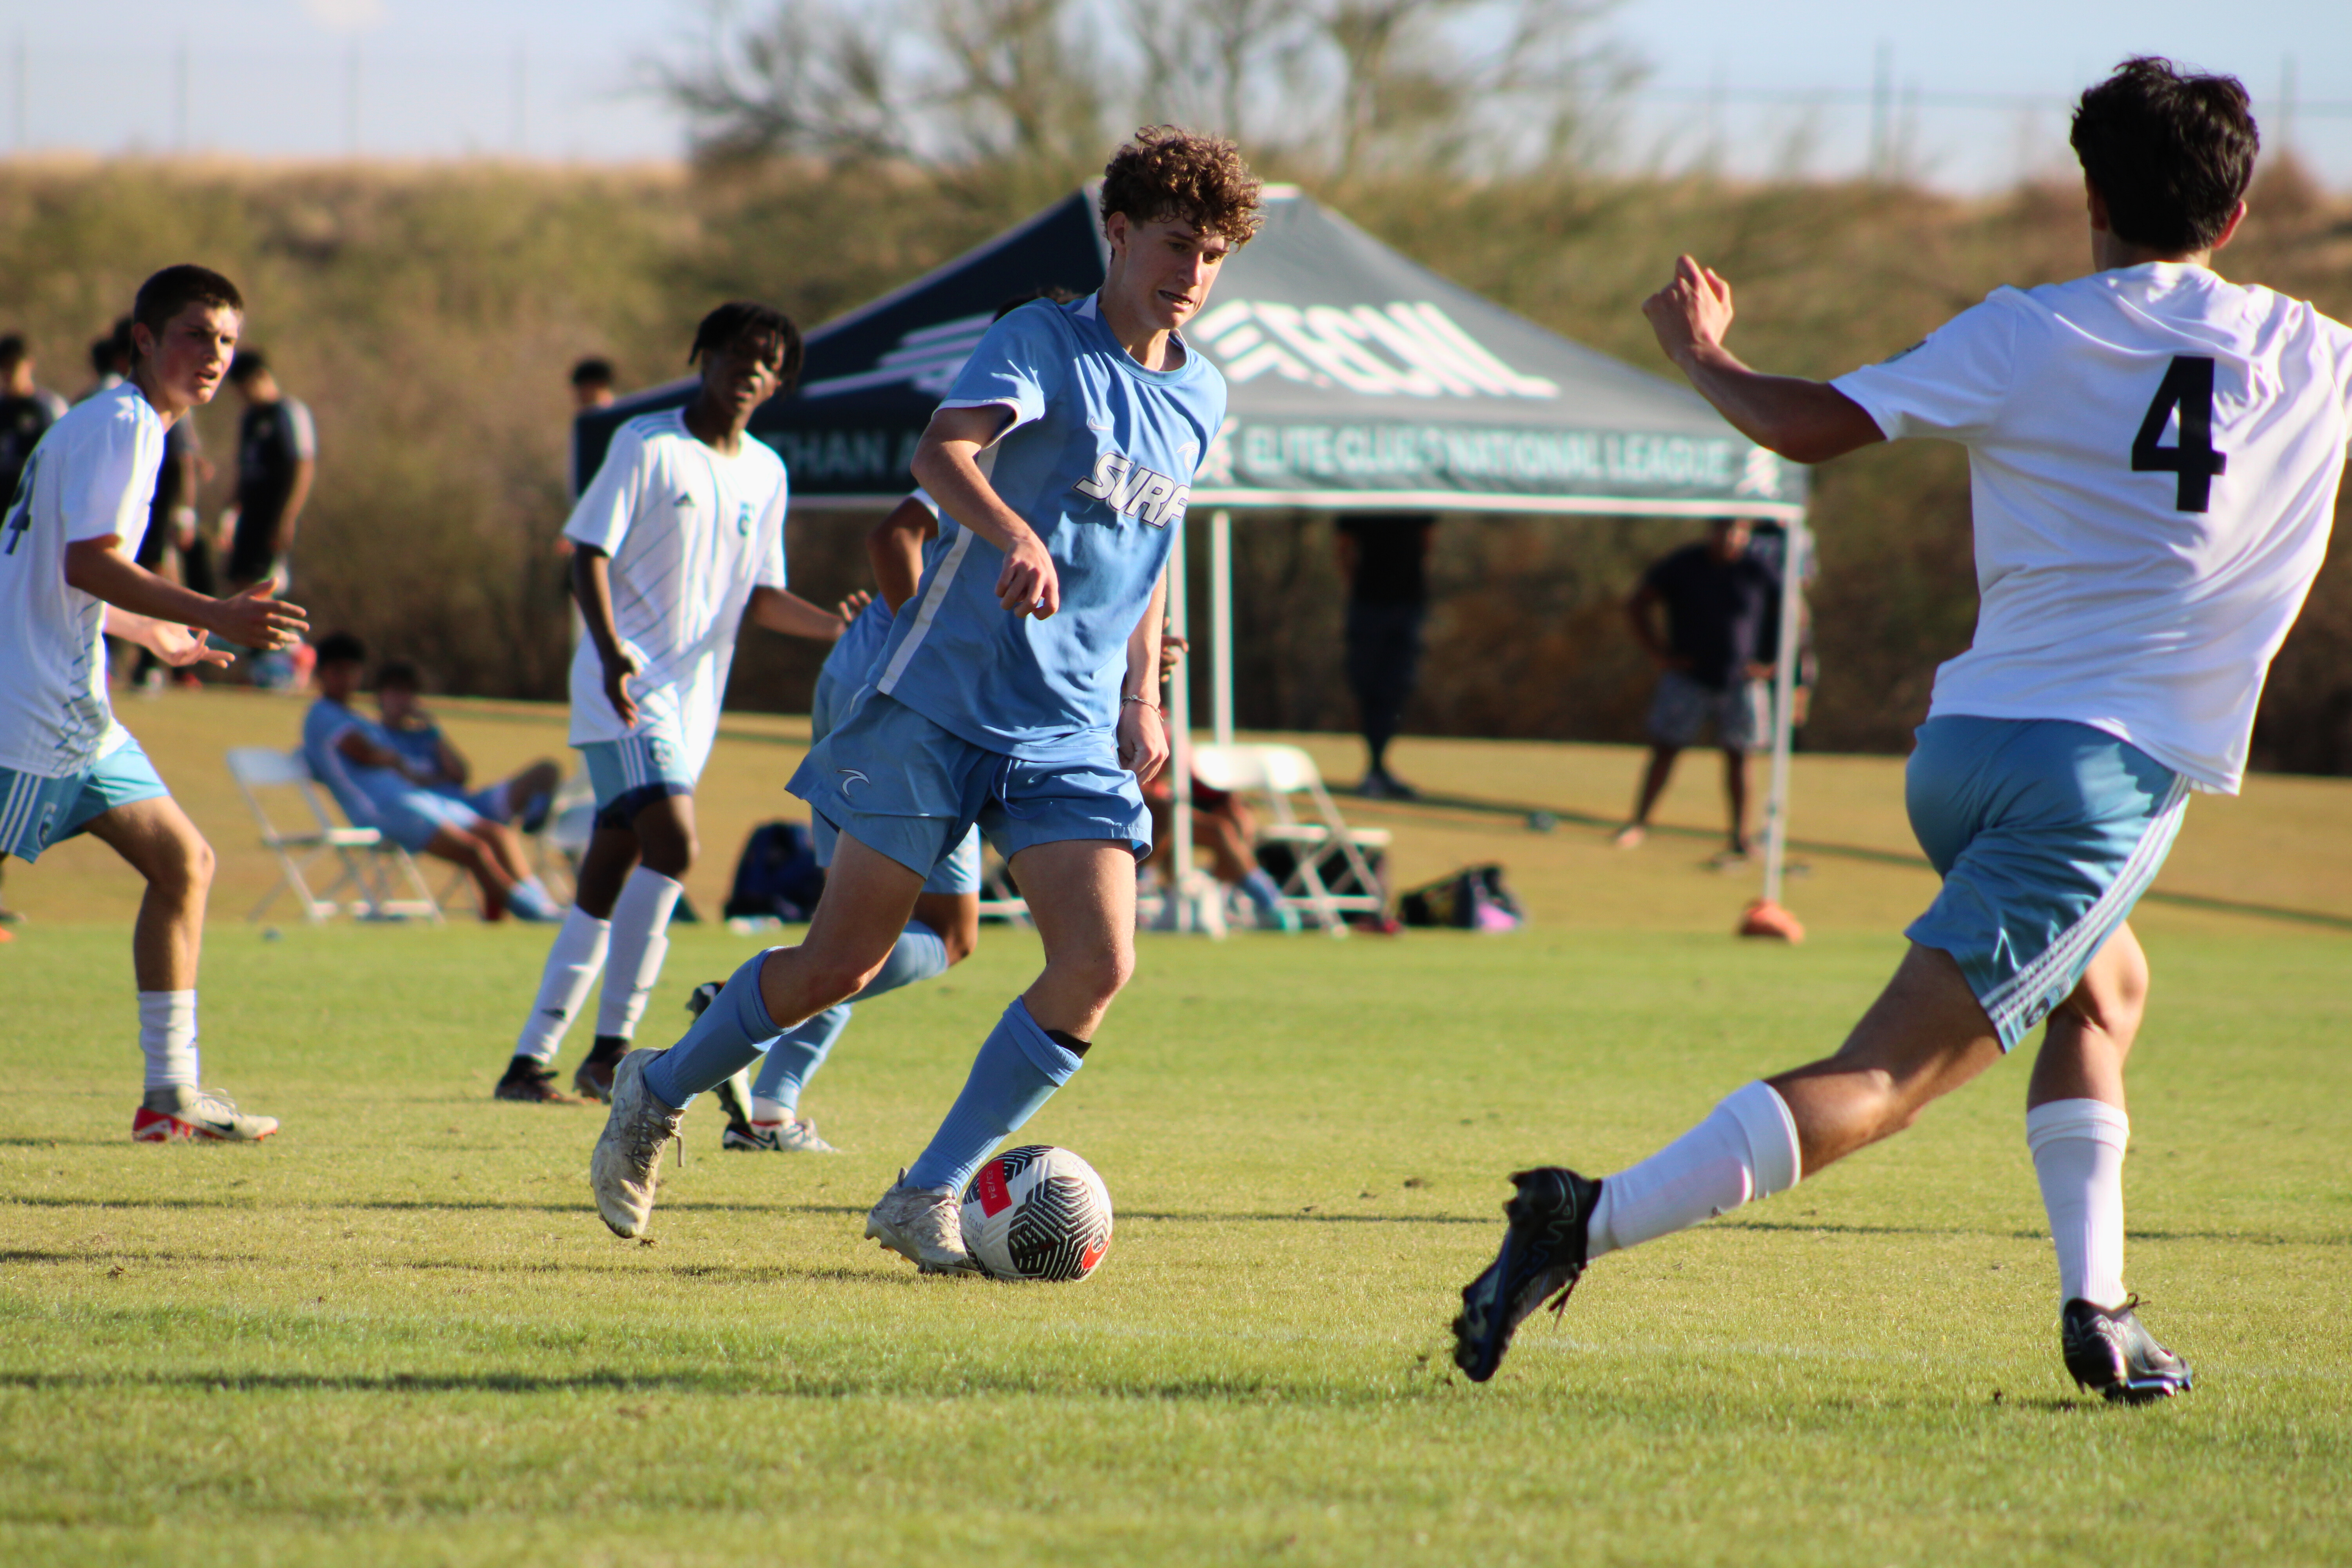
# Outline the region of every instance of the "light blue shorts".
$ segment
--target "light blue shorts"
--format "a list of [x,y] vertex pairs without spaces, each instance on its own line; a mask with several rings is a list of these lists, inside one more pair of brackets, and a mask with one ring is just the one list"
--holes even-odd
[[366,792],[371,807],[362,819],[355,819],[355,825],[376,828],[384,837],[413,852],[422,851],[443,826],[467,832],[485,820],[462,800],[419,786]]
[[[976,826],[930,872],[921,890],[929,894],[962,895],[979,893],[982,884],[982,849]],[[823,741],[853,714],[871,686],[853,689],[829,674],[821,672],[815,685],[811,705],[812,743]],[[838,832],[823,816],[814,816],[811,826],[814,853],[820,867],[831,867]]]
[[629,734],[618,741],[579,744],[598,808],[593,824],[599,828],[631,829],[637,814],[655,800],[695,792],[697,779],[685,769],[683,747],[676,737],[656,730]]
[[468,791],[456,786],[436,788],[431,792],[441,797],[463,805],[478,816],[488,821],[503,823],[512,819],[506,798],[505,783],[501,782]]
[[1906,770],[1906,805],[1916,837],[1945,882],[1935,901],[1905,932],[1914,943],[1950,953],[2009,1050],[2073,992],[2089,963],[2154,879],[2179,828],[2189,792],[2188,782],[2130,744],[2089,726],[2068,721],[1941,716],[1923,724]]
[[89,769],[56,779],[0,768],[0,856],[14,856],[31,863],[51,845],[80,834],[94,818],[114,808],[145,799],[167,796],[170,793],[136,740],[131,740],[98,759]]
[[1100,758],[1066,762],[1038,762],[1012,757],[970,743],[891,698],[874,693],[837,729],[814,746],[786,787],[826,823],[928,878],[978,828],[1006,859],[1037,844],[1097,839],[1120,841],[1139,861],[1150,850],[1150,819],[1132,773],[1116,764],[1111,734],[1105,731]]

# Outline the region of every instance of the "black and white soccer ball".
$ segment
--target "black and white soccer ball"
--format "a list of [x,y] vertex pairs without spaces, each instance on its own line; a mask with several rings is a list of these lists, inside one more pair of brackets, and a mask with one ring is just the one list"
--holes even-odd
[[960,1228],[966,1251],[989,1277],[1010,1279],[1075,1280],[1087,1277],[1101,1261],[1112,1238],[1113,1218],[1111,1200],[1102,1179],[1086,1161],[1066,1148],[1034,1144],[999,1152],[986,1162],[963,1191]]

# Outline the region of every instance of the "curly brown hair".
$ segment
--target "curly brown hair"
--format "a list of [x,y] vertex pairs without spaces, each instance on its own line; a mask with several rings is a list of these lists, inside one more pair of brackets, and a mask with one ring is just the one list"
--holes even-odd
[[1179,218],[1238,247],[1255,235],[1260,226],[1261,181],[1250,172],[1236,145],[1229,139],[1192,132],[1168,124],[1141,127],[1107,164],[1100,195],[1100,212],[1105,222],[1112,213],[1124,213],[1133,222],[1158,222]]

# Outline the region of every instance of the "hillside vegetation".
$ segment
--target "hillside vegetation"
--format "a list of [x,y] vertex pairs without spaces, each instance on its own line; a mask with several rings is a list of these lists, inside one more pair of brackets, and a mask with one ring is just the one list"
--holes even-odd
[[[577,354],[607,353],[632,385],[678,375],[694,320],[719,298],[758,295],[813,326],[973,245],[1063,191],[1061,177],[1013,165],[930,172],[795,164],[597,170],[495,165],[292,166],[18,161],[0,165],[0,328],[30,335],[46,381],[71,394],[87,384],[83,352],[155,266],[196,258],[238,278],[252,304],[247,331],[319,417],[321,473],[297,552],[298,594],[320,626],[353,628],[383,652],[419,658],[447,689],[488,695],[560,696],[566,641],[561,569],[550,548],[565,506],[566,368]],[[1966,202],[1905,186],[1545,175],[1484,181],[1403,175],[1314,184],[1315,194],[1428,266],[1567,335],[1663,372],[1635,304],[1688,249],[1735,280],[1743,316],[1734,343],[1756,363],[1797,374],[1830,374],[1898,350],[1999,283],[2035,284],[2080,271],[2086,250],[2078,190],[2046,185]],[[1644,562],[1691,531],[1649,521],[1454,517],[1442,526],[1429,667],[1407,725],[1419,732],[1607,740],[1634,736],[1649,683],[1615,607]],[[1815,604],[1823,677],[1808,742],[1826,750],[1902,750],[1923,710],[1935,663],[1966,645],[1975,612],[1965,463],[1958,448],[1916,444],[1864,452],[1816,473],[1822,570]],[[1325,519],[1263,513],[1244,519],[1237,552],[1243,723],[1281,729],[1345,728],[1351,713],[1339,669],[1339,588]],[[2340,533],[2331,563],[2273,677],[2256,741],[2263,766],[2352,773],[2352,547]],[[2352,214],[2282,163],[2256,191],[2255,215],[2221,268],[2352,315]],[[818,597],[861,584],[860,518],[803,511],[792,522],[795,584]],[[789,711],[803,705],[818,653],[754,633],[738,673],[738,704]],[[199,420],[223,500],[236,411],[227,398]]]

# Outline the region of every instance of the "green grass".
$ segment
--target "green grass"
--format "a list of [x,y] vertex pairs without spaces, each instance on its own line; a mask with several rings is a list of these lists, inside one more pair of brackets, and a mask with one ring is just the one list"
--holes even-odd
[[[0,952],[10,1079],[0,1099],[0,1561],[117,1563],[1275,1562],[1415,1563],[2327,1563],[2352,1557],[2347,1058],[2341,1047],[2346,941],[2326,933],[2149,935],[2158,986],[2136,1070],[2130,1279],[2199,1375],[2192,1395],[2136,1413],[2077,1399],[2055,1356],[2053,1273],[2021,1129],[2021,1063],[2003,1067],[1906,1136],[1736,1218],[1604,1262],[1559,1323],[1538,1319],[1490,1386],[1446,1375],[1444,1326],[1456,1289],[1492,1251],[1505,1172],[1549,1158],[1609,1170],[1673,1135],[1742,1079],[1832,1044],[1893,964],[1897,941],[1832,934],[1794,950],[1676,934],[1536,931],[1507,939],[1151,941],[1089,1068],[1031,1127],[1095,1162],[1120,1207],[1117,1240],[1096,1279],[1070,1288],[923,1279],[858,1238],[862,1209],[923,1140],[993,1015],[1035,963],[1034,940],[998,931],[948,980],[866,1007],[810,1100],[842,1159],[723,1157],[700,1107],[646,1246],[613,1239],[587,1203],[583,1167],[599,1114],[494,1104],[487,1093],[544,946],[529,930],[327,930],[274,942],[216,926],[205,973],[207,1074],[288,1126],[259,1149],[134,1147],[126,1141],[136,1062],[121,927],[48,928]],[[665,1028],[691,983],[739,961],[747,944],[708,929],[679,935],[654,1017]]]

